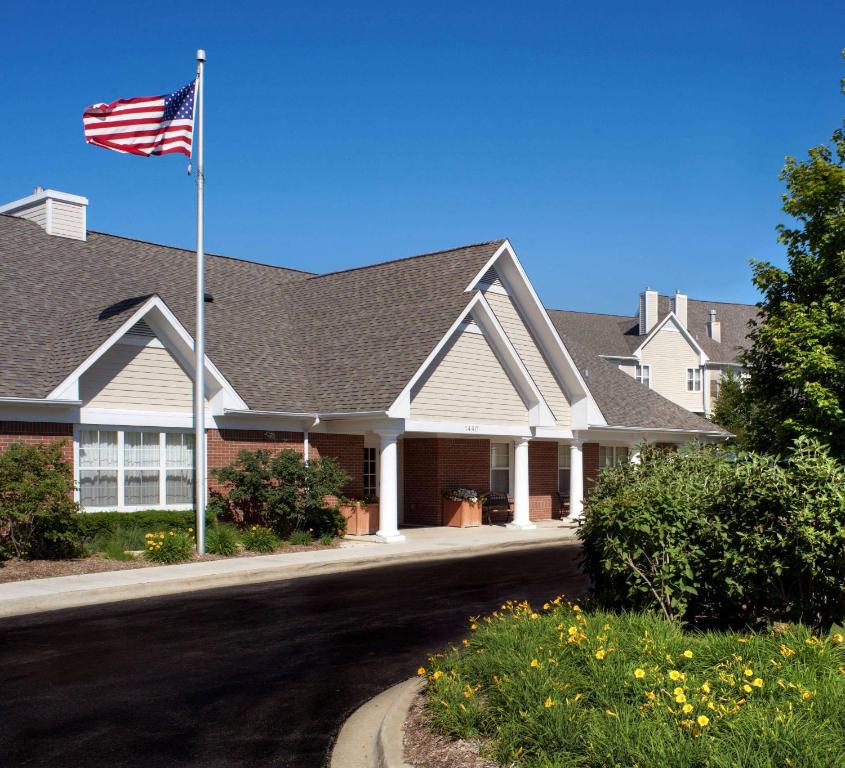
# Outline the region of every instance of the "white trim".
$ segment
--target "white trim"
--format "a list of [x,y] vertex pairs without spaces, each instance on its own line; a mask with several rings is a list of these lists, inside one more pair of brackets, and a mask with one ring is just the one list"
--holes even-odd
[[661,321],[657,323],[633,353],[637,358],[641,357],[642,351],[663,327],[671,320],[687,341],[699,355],[700,365],[706,365],[709,359],[705,352],[696,341],[689,331],[680,321],[673,312],[669,312]]
[[68,399],[63,400],[57,399],[29,398],[21,397],[0,397],[0,405],[6,404],[17,405],[40,405],[50,407],[77,407],[82,405],[82,400]]
[[700,435],[715,437],[721,439],[728,439],[731,435],[722,432],[703,430],[657,427],[636,427],[609,425],[591,425],[590,429],[600,431],[627,431],[641,433],[666,433],[677,434]]
[[[169,328],[187,348],[187,354],[169,346],[168,350],[176,356],[182,366],[189,371],[193,370],[190,356],[194,347],[193,339],[157,293],[148,299],[114,332],[47,396],[47,399],[66,399],[69,394],[79,397],[79,378],[135,324],[142,318],[150,317],[152,330],[165,332]],[[206,355],[204,359],[206,368],[211,378],[225,394],[223,405],[245,409],[248,407],[233,387]],[[206,397],[214,396],[206,386]]]
[[89,202],[88,198],[51,189],[45,189],[20,199],[1,205],[0,206],[0,214],[11,213],[17,210],[29,207],[42,201],[48,201],[52,199],[73,204],[87,206]]
[[404,427],[405,434],[416,433],[437,434],[446,436],[472,438],[517,437],[532,437],[531,430],[527,425],[523,426],[515,423],[469,422],[421,420],[410,420],[405,420]]
[[[79,412],[79,422],[84,425],[93,425],[100,424],[110,426],[126,426],[137,427],[151,425],[166,427],[172,429],[185,429],[193,426],[193,416],[190,410],[182,412],[168,412],[115,410],[92,408],[82,408]],[[216,423],[211,414],[206,413],[205,424],[206,428],[216,428]]]

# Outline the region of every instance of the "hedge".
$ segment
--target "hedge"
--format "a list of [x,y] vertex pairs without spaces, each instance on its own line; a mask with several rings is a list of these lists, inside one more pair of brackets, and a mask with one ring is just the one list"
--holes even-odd
[[[77,516],[79,528],[83,538],[93,538],[98,535],[107,535],[112,533],[118,528],[136,527],[149,531],[165,531],[175,529],[185,530],[195,526],[195,514],[193,510],[186,510],[180,511],[151,509],[134,512],[103,512],[81,513]],[[210,526],[214,521],[213,512],[206,510],[206,524]]]

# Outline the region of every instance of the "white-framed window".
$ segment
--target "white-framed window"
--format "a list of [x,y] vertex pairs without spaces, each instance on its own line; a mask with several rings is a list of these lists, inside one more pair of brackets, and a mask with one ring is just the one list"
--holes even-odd
[[637,364],[635,368],[635,379],[640,383],[650,388],[651,382],[651,366],[648,364]]
[[568,496],[570,492],[571,466],[571,446],[567,444],[558,443],[558,491]]
[[492,493],[510,494],[510,445],[507,443],[491,443],[490,489]]
[[151,508],[182,508],[192,506],[194,491],[194,437],[192,433],[155,431],[148,429],[105,429],[82,427],[79,432],[79,462],[78,479],[80,504],[84,510],[111,509],[125,510]]
[[599,449],[599,468],[606,468],[620,465],[629,461],[629,450],[627,446],[611,446],[601,445]]
[[363,450],[363,491],[365,497],[374,498],[377,494],[377,449],[373,447],[365,447]]
[[701,368],[687,368],[687,391],[694,392],[701,392]]

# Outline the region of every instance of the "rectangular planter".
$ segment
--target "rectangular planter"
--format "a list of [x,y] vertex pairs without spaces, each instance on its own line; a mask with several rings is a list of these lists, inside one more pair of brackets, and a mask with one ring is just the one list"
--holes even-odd
[[358,504],[340,505],[339,509],[347,520],[347,534],[354,535],[367,535],[374,534],[378,531],[379,525],[379,505],[377,502],[368,504]]
[[481,504],[477,502],[461,501],[454,501],[447,499],[443,499],[442,524],[449,527],[459,527],[463,528],[480,526],[482,521],[482,515]]

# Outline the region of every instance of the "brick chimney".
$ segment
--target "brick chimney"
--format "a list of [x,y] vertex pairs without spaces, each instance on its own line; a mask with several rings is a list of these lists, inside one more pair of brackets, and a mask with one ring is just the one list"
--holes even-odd
[[676,290],[672,303],[672,309],[678,320],[685,329],[688,326],[687,295],[683,294]]
[[79,240],[87,240],[87,230],[86,215],[88,202],[87,198],[53,190],[36,187],[33,194],[0,206],[0,214],[7,214],[31,220],[41,226],[47,234]]
[[639,334],[644,335],[648,334],[656,324],[658,311],[658,293],[647,287],[640,295],[639,304]]
[[715,309],[709,309],[709,319],[707,325],[707,332],[709,337],[715,341],[721,343],[721,326],[720,322],[717,318],[717,314]]

